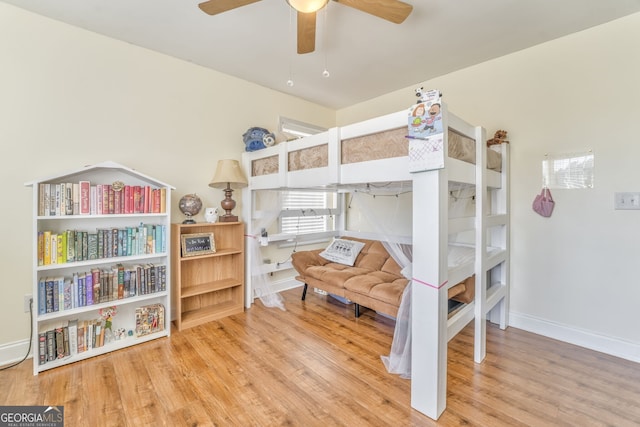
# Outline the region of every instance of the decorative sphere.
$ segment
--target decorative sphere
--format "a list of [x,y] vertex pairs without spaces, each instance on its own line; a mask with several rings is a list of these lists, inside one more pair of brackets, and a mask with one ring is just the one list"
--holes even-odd
[[195,194],[187,194],[180,199],[179,204],[179,208],[182,213],[189,219],[199,213],[203,205],[201,199]]

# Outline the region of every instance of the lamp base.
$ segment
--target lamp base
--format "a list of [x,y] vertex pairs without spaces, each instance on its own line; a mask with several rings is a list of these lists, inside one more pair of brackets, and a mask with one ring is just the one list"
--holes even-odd
[[233,200],[231,196],[233,191],[230,186],[230,183],[227,183],[227,188],[224,190],[225,194],[225,199],[221,201],[221,207],[225,210],[225,214],[219,217],[219,222],[238,222],[238,217],[231,213],[234,208],[235,208],[236,204],[235,200]]
[[226,214],[219,217],[219,222],[238,222],[238,216],[232,215],[226,215]]

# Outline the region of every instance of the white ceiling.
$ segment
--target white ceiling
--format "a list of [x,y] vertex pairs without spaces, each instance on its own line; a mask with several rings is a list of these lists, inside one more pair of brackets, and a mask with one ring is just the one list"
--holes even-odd
[[[397,25],[331,1],[326,12],[318,12],[316,51],[305,55],[295,54],[295,17],[285,0],[265,0],[214,16],[203,13],[197,6],[201,0],[0,0],[72,25],[185,60],[335,109],[341,108],[460,69],[640,11],[640,0],[403,0],[413,5],[413,11],[404,23]],[[325,67],[331,74],[327,79],[321,75]],[[290,77],[295,82],[292,88],[286,84]]]

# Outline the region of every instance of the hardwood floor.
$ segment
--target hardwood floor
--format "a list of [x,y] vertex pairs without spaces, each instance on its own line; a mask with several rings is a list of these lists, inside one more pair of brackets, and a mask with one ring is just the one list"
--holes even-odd
[[449,343],[448,407],[436,423],[410,407],[410,382],[387,373],[379,357],[388,353],[393,333],[393,322],[368,310],[356,321],[351,307],[311,292],[303,303],[298,289],[284,292],[287,310],[265,309],[259,301],[247,312],[180,332],[174,330],[170,337],[108,354],[32,376],[31,360],[0,373],[0,405],[64,405],[65,426],[407,426],[640,426],[640,365],[511,328],[503,332],[491,324],[488,328],[487,358],[482,364],[473,364],[473,331],[470,325]]

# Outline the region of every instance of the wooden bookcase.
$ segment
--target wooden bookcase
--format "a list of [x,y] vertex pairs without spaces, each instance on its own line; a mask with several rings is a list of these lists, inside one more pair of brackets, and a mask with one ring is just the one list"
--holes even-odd
[[[171,246],[170,222],[171,192],[173,187],[114,162],[103,162],[25,184],[33,188],[33,374],[158,338],[170,336],[171,279],[169,250]],[[152,307],[162,315],[151,323],[141,320],[144,307]],[[108,325],[102,311],[115,306],[117,312],[111,320],[112,339],[106,338]],[[87,340],[95,340],[97,344],[89,346]],[[105,196],[98,204],[99,192]],[[55,299],[56,282],[60,285]],[[45,258],[45,247],[51,250]],[[59,252],[54,254],[54,242]]]
[[[173,238],[171,258],[172,262],[172,281],[174,288],[175,321],[177,328],[181,330],[244,311],[244,223],[240,222],[218,223],[172,224],[172,234]],[[213,233],[214,238],[215,252],[199,254],[183,254],[182,247],[182,236]]]

